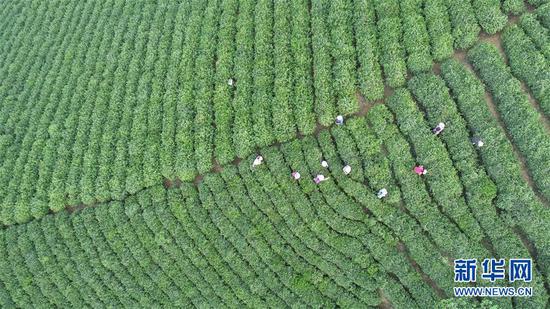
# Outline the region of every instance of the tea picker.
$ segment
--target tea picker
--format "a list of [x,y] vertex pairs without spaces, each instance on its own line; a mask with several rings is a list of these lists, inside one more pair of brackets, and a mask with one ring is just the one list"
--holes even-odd
[[320,174],[318,175],[314,178],[314,182],[317,184],[318,184],[324,181],[329,179],[330,178],[323,176],[325,175]]
[[445,124],[442,122],[440,122],[433,130],[432,128],[432,132],[436,135],[439,135],[444,129],[445,128]]
[[381,199],[387,196],[388,193],[386,189],[387,188],[383,188],[378,191],[377,196],[380,200]]
[[482,147],[484,144],[484,142],[480,139],[482,138],[477,137],[473,137],[471,140],[472,144],[478,147]]
[[344,166],[342,170],[343,170],[344,174],[346,174],[347,175],[351,173],[351,166],[349,165],[345,165],[347,166]]
[[425,175],[427,173],[427,169],[426,169],[421,165],[419,166],[415,166],[414,168],[414,172],[418,175]]
[[256,167],[262,164],[263,162],[263,157],[260,155],[258,155],[254,160],[252,164],[252,168]]

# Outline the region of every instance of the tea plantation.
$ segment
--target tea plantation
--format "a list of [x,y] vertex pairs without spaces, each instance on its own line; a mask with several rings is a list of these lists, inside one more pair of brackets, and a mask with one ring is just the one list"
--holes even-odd
[[[550,0],[113,0],[0,0],[0,307],[5,308],[439,308],[550,308]],[[456,297],[456,287],[492,287],[533,290],[528,297]],[[532,268],[530,280],[511,280],[511,258],[530,259]],[[466,259],[476,259],[470,280],[460,280],[457,268]],[[501,278],[486,279],[498,272],[498,266],[484,264],[492,258],[505,260]]]

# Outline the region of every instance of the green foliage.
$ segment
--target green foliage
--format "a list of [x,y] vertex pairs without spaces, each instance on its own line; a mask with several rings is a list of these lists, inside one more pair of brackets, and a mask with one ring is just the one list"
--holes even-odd
[[178,101],[176,107],[176,113],[177,125],[174,139],[176,148],[175,159],[175,168],[176,176],[180,179],[186,181],[192,180],[195,172],[195,160],[192,136],[193,126],[191,119],[194,119],[193,98],[193,76],[195,61],[199,44],[200,34],[200,21],[205,8],[206,2],[192,6],[188,25],[185,32],[185,44],[182,52],[179,73],[182,77],[180,82],[181,88],[178,93]]
[[[452,166],[452,162],[445,150],[444,146],[435,135],[431,133],[431,128],[436,126],[438,122],[448,123],[448,119],[439,119],[436,123],[432,120],[427,124],[411,97],[409,92],[403,89],[399,89],[387,102],[388,105],[396,115],[397,124],[413,146],[418,164],[425,166],[429,171],[425,178],[434,200],[450,218],[454,220],[460,229],[470,237],[473,241],[479,241],[482,237],[479,226],[473,217],[471,212],[466,205],[464,201],[462,185],[459,180],[456,169]],[[483,255],[481,251],[477,253]]]
[[334,60],[333,69],[333,82],[331,86],[334,88],[337,101],[338,113],[344,115],[350,114],[358,110],[358,105],[355,95],[356,91],[356,56],[353,38],[352,11],[352,0],[331,0],[328,17],[328,24],[330,29],[331,43],[331,52]]
[[431,52],[432,56],[435,61],[441,61],[451,56],[453,52],[453,39],[450,19],[449,17],[447,8],[443,0],[426,0],[424,3],[424,14],[428,31],[430,36]]
[[477,41],[480,29],[475,16],[475,12],[470,0],[460,1],[455,1],[449,0],[447,4],[449,15],[452,25],[452,33],[454,41],[454,47],[457,49],[466,49],[472,46]]
[[330,34],[328,24],[328,16],[329,2],[323,0],[321,1],[311,1],[311,8],[312,47],[313,55],[313,80],[315,91],[315,113],[317,114],[318,122],[322,125],[327,126],[333,123],[336,113],[334,90],[332,86],[332,77],[331,64],[332,64]]
[[271,111],[270,105],[270,101],[273,97],[274,76],[273,45],[273,4],[269,1],[258,1],[256,4],[254,20],[255,23],[254,66],[253,74],[254,78],[253,92],[254,90],[254,104],[251,104],[251,116],[253,120],[253,129],[255,142],[258,147],[266,146],[273,142],[274,138],[271,131],[272,126],[271,122],[272,116],[272,112],[276,113],[276,110]]
[[404,85],[407,71],[405,59],[405,52],[404,47],[400,45],[403,35],[401,21],[399,15],[399,5],[397,1],[393,0],[374,0],[376,13],[378,33],[379,33],[380,58],[380,62],[384,72],[386,83],[391,87],[398,87]]
[[236,88],[233,99],[234,114],[232,127],[233,135],[233,144],[237,157],[244,157],[250,153],[254,147],[254,136],[252,132],[252,125],[253,121],[250,114],[251,101],[253,91],[252,87],[253,83],[253,60],[254,32],[253,15],[254,5],[253,1],[247,0],[239,4],[239,15],[240,17],[237,21],[236,43],[234,79],[236,80]]
[[[345,126],[321,132],[317,139],[310,137],[261,150],[265,163],[252,170],[248,158],[236,167],[229,165],[220,173],[207,174],[197,188],[185,182],[181,188],[166,189],[157,185],[124,200],[79,211],[72,215],[56,214],[19,227],[11,227],[1,233],[0,251],[13,241],[20,244],[18,249],[7,249],[12,262],[24,256],[26,261],[8,264],[0,262],[0,280],[16,305],[32,304],[35,299],[47,299],[52,305],[93,303],[97,305],[142,306],[161,304],[228,306],[300,306],[304,304],[354,306],[376,306],[380,301],[377,289],[382,288],[385,296],[394,306],[406,303],[416,308],[434,305],[439,297],[407,260],[411,259],[447,293],[452,291],[449,279],[452,275],[446,256],[475,256],[477,244],[467,239],[433,204],[420,179],[409,169],[414,162],[407,143],[400,134],[387,109],[380,104],[367,115],[376,135],[362,118],[350,119]],[[312,183],[311,178],[321,171],[331,179],[319,185]],[[391,196],[381,201],[374,195],[381,186],[388,188]],[[344,175],[341,170],[345,161],[355,166],[351,175]],[[301,171],[302,177],[298,182],[289,176],[292,170]],[[331,163],[325,172],[318,162],[322,157]],[[35,278],[31,285],[24,285],[29,275]],[[383,147],[387,147],[389,160],[384,157]],[[57,265],[75,265],[68,268]],[[405,204],[400,206],[402,196]]]
[[304,0],[292,1],[292,6],[291,10],[292,18],[292,28],[291,47],[293,55],[294,80],[293,107],[297,127],[300,133],[305,134],[309,134],[314,133],[316,117],[314,113],[314,97],[313,82],[310,75],[312,64],[311,37],[310,13],[308,5],[308,1]]
[[549,62],[550,60],[550,29],[543,27],[534,14],[527,13],[522,15],[519,20],[519,24],[525,32],[538,48],[544,55]]
[[[367,117],[374,130],[387,150],[393,174],[399,186],[402,193],[404,205],[413,218],[407,219],[400,215],[385,215],[384,218],[394,218],[395,222],[390,226],[403,227],[400,233],[405,241],[411,242],[407,245],[413,257],[437,284],[446,291],[451,291],[452,287],[445,274],[450,272],[444,257],[435,258],[428,253],[437,251],[436,246],[429,241],[414,241],[421,236],[423,230],[429,233],[435,243],[446,251],[453,251],[450,239],[454,239],[450,234],[460,237],[464,236],[448,219],[440,213],[437,206],[432,202],[424,184],[419,177],[410,171],[415,162],[410,152],[410,146],[399,131],[397,126],[393,122],[393,116],[383,104],[374,108]],[[421,227],[412,228],[414,224],[412,220],[416,219]],[[465,253],[457,252],[458,256]]]
[[548,0],[528,0],[529,4],[530,4],[536,7],[544,7],[543,10],[548,8],[548,4],[549,4]]
[[[497,188],[478,164],[475,151],[470,141],[470,135],[466,127],[466,123],[460,116],[453,102],[443,81],[432,75],[424,75],[413,78],[409,83],[409,87],[418,99],[422,106],[426,110],[427,118],[433,121],[444,118],[447,127],[440,137],[445,143],[447,148],[457,170],[464,188],[467,203],[483,231],[484,236],[491,240],[494,249],[500,256],[513,255],[519,256],[528,254],[519,237],[515,235],[507,228],[502,227],[507,223],[500,218],[492,205],[492,201],[497,195]],[[488,143],[493,143],[489,140],[484,141]],[[540,281],[537,285],[541,288]],[[537,302],[541,300],[533,300]]]
[[415,74],[421,72],[429,71],[432,66],[432,59],[430,53],[430,46],[429,37],[424,18],[422,14],[422,2],[419,0],[406,0],[399,3],[402,21],[403,33],[403,44],[407,53],[407,65],[410,71]]
[[[195,86],[194,103],[195,115],[193,124],[195,161],[198,173],[204,173],[208,171],[212,168],[213,151],[212,146],[214,130],[213,125],[212,99],[213,97],[215,68],[214,65],[217,31],[218,33],[218,20],[220,8],[217,1],[209,1],[208,5],[205,11],[201,28],[201,40],[199,46],[199,53],[196,59],[194,76],[195,80]],[[148,183],[148,187],[155,183]],[[150,171],[154,174],[159,174],[154,171]],[[145,164],[145,166],[149,166],[153,164]],[[153,126],[149,122],[149,127]]]
[[[439,61],[452,55],[453,41],[459,49],[469,46],[477,32],[470,2],[369,0],[313,1],[270,2],[266,1],[161,1],[143,4],[115,1],[100,3],[29,4],[19,1],[3,7],[0,57],[1,149],[0,180],[7,185],[0,187],[0,221],[4,224],[24,223],[70,206],[95,204],[111,200],[120,200],[163,181],[170,184],[194,180],[198,175],[209,172],[217,164],[225,165],[254,153],[255,149],[314,133],[318,125],[331,126],[338,114],[349,115],[357,112],[362,98],[370,102],[382,99],[389,87],[404,86],[408,74],[429,71],[433,60]],[[546,44],[543,19],[546,6],[542,4],[532,16],[541,19],[541,28],[531,20],[525,24],[527,34],[544,54]]]
[[372,101],[383,98],[384,88],[381,70],[379,62],[380,54],[376,32],[375,11],[371,1],[369,0],[361,0],[359,1],[354,1],[354,28],[356,44],[356,50],[358,61],[360,65],[358,75],[358,81],[361,92],[367,100]]
[[[171,48],[170,54],[165,56],[163,64],[166,71],[164,79],[164,91],[161,100],[158,104],[162,105],[162,110],[160,124],[160,139],[161,139],[159,149],[160,170],[161,174],[164,178],[175,179],[176,175],[174,168],[176,160],[176,143],[174,137],[176,133],[177,122],[176,117],[177,105],[178,99],[176,94],[179,81],[180,66],[183,61],[180,58],[182,54],[182,49],[178,48]],[[186,10],[185,6],[179,5],[175,16],[172,30],[173,36],[170,41],[165,34],[165,44],[171,44],[171,46],[182,46],[185,39],[185,28],[189,19],[190,10]],[[108,190],[108,185],[104,179],[108,177],[108,166],[103,165],[105,169],[100,168],[99,174],[105,176],[100,176],[101,182],[97,182],[98,191],[106,193],[97,196],[99,200],[104,200]],[[105,142],[111,144],[113,137],[105,129],[103,136]],[[102,157],[105,161],[110,150],[109,147],[102,147]],[[120,96],[122,91],[124,90],[122,86],[117,86],[117,95]],[[122,70],[119,66],[117,73],[122,75]],[[128,40],[125,40],[125,47],[129,48]],[[116,124],[111,123],[111,128]],[[158,74],[162,71],[158,69]]]
[[481,303],[473,303],[468,301],[467,298],[455,298],[451,299],[440,300],[434,308],[441,309],[462,309],[471,308],[496,309],[500,307],[492,302],[492,301],[485,299],[482,300]]
[[518,15],[522,13],[526,10],[524,2],[520,0],[503,0],[501,6],[502,6],[502,10],[504,13]]
[[275,72],[274,89],[274,97],[271,106],[271,111],[273,127],[275,139],[280,142],[288,141],[295,136],[296,126],[292,110],[292,97],[293,91],[292,87],[293,83],[291,50],[290,49],[291,30],[290,15],[290,1],[275,1],[274,8],[274,68]]
[[499,31],[503,29],[508,19],[506,15],[501,11],[500,4],[500,0],[472,0],[472,2],[477,19],[480,25],[484,31],[490,34],[494,34]]
[[[527,233],[539,251],[545,252],[548,245],[548,236],[542,225],[548,220],[550,213],[539,201],[531,188],[522,177],[520,164],[514,155],[513,147],[486,104],[483,84],[467,69],[456,61],[447,61],[442,66],[442,75],[451,89],[459,109],[472,132],[486,141],[485,146],[479,149],[480,155],[488,174],[498,187],[498,193],[495,206],[506,212],[500,215],[508,225],[520,228]],[[525,255],[525,249],[517,240],[512,243],[513,237],[506,237],[500,246],[509,252],[519,252],[515,255]],[[548,257],[542,254],[536,261],[547,270]],[[508,232],[500,231],[502,235]]]
[[503,46],[509,61],[509,65],[514,75],[526,83],[543,112],[546,116],[550,116],[550,64],[541,52],[538,51],[535,45],[529,38],[521,28],[516,25],[508,26],[503,32],[502,37]]
[[550,161],[550,139],[543,125],[539,119],[540,115],[530,103],[528,97],[523,91],[519,81],[512,75],[495,47],[487,44],[479,44],[469,52],[468,56],[482,79],[490,89],[498,109],[514,142],[525,157],[527,165],[537,186],[546,198],[550,198],[550,180],[547,176],[550,171],[550,167],[545,164]]
[[[453,49],[468,49],[478,40],[480,28],[490,33],[501,31],[509,15],[524,11],[523,1],[372,0],[270,1],[266,0],[152,1],[9,1],[0,6],[0,188],[0,308],[85,307],[153,308],[157,307],[268,308],[374,308],[489,307],[546,308],[550,270],[548,223],[548,139],[538,106],[546,113],[548,70],[548,1],[528,1],[537,8],[503,30],[502,41],[508,64],[494,48],[482,45],[472,48],[469,58],[497,102],[496,118],[489,108],[483,84],[461,63],[448,60],[441,65],[442,79],[430,73],[441,66],[431,64],[453,56]],[[531,257],[534,261],[533,297],[480,302],[473,299],[453,301],[453,258],[481,258],[494,257]],[[438,137],[429,130],[442,120],[448,126]],[[411,169],[422,163],[429,173],[420,177]],[[472,146],[470,136],[481,136],[486,146]],[[333,125],[338,114],[346,116],[343,126]],[[265,159],[259,166],[250,166],[257,154]],[[318,184],[312,180],[321,173],[328,179]],[[376,195],[383,187],[389,194],[381,199]],[[348,175],[342,170],[346,164],[353,169]],[[291,176],[292,171],[302,174],[298,180]],[[529,102],[528,89],[537,102]],[[525,159],[527,176],[519,159]]]
[[225,164],[233,160],[235,156],[235,150],[232,140],[232,126],[234,114],[234,110],[232,104],[232,95],[234,92],[233,88],[228,85],[228,80],[233,77],[234,67],[235,44],[236,26],[236,14],[238,7],[238,1],[224,1],[220,18],[220,23],[218,35],[218,45],[216,51],[216,65],[215,88],[214,96],[212,106],[214,113],[215,132],[214,137],[214,156],[220,164]]
[[[543,4],[535,10],[535,14],[545,28],[549,29],[550,27],[550,3],[547,3]],[[541,3],[543,2],[542,0]]]

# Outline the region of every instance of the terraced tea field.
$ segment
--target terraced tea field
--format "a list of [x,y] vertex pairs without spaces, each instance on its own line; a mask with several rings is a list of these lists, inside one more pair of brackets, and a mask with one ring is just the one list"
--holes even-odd
[[[95,307],[258,308],[310,307],[379,308],[549,308],[550,287],[550,2],[546,0],[278,0],[24,1],[0,1],[0,224],[0,307],[5,308]],[[481,262],[487,258],[523,258],[532,259],[532,281],[484,280]],[[454,287],[533,287],[531,297],[454,297]],[[477,282],[455,283],[457,259],[478,259]]]

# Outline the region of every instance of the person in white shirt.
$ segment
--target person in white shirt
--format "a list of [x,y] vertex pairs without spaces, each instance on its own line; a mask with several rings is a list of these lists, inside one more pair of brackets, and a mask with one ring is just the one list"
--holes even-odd
[[253,168],[262,164],[263,162],[263,157],[260,155],[258,155],[253,162],[252,165]]
[[386,189],[387,188],[383,188],[379,190],[377,194],[377,197],[380,199],[386,197],[388,193]]
[[484,144],[485,143],[481,140],[482,139],[478,137],[474,137],[471,139],[472,143],[473,144],[478,147],[482,147]]
[[433,130],[432,128],[432,132],[436,135],[440,134],[444,129],[445,128],[445,124],[442,122],[440,122]]
[[349,174],[351,173],[351,166],[349,165],[347,165],[343,167],[343,170],[344,174],[348,175]]

